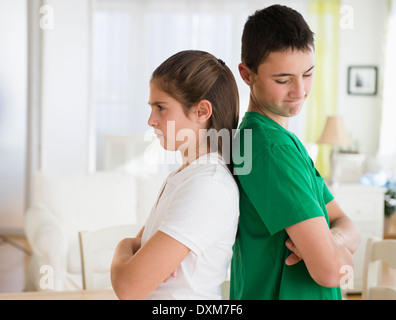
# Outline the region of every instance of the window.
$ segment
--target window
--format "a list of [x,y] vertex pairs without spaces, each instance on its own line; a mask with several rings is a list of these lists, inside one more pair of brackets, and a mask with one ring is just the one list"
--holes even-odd
[[[249,96],[249,89],[239,76],[238,67],[240,60],[240,44],[243,27],[248,16],[256,10],[274,3],[267,1],[208,0],[144,0],[96,0],[93,22],[94,26],[94,101],[96,128],[96,139],[97,169],[103,169],[103,141],[105,135],[121,135],[143,133],[150,129],[147,124],[150,109],[148,103],[150,77],[155,68],[168,57],[181,50],[192,49],[207,51],[226,62],[234,74],[239,87],[241,115],[247,110]],[[284,2],[301,12],[302,0]]]

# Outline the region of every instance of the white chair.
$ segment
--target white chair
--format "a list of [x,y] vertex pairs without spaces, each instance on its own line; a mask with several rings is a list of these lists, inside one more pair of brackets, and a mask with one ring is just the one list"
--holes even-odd
[[116,226],[93,231],[79,231],[79,238],[81,257],[82,281],[83,289],[92,290],[111,288],[110,271],[111,263],[116,246],[122,239],[127,238],[135,237],[140,230],[142,226],[136,225],[124,225],[120,226]]
[[362,299],[367,300],[396,300],[396,287],[381,285],[380,282],[381,270],[382,266],[381,261],[385,262],[390,268],[396,268],[396,240],[384,240],[369,238],[367,242],[366,250],[363,273],[363,278]]

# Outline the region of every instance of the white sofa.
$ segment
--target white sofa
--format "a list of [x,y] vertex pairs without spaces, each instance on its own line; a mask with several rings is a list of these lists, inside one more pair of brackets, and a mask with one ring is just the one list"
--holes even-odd
[[[98,172],[93,174],[39,173],[34,176],[32,206],[28,209],[25,219],[25,232],[33,253],[30,261],[26,286],[26,291],[45,290],[70,290],[82,288],[82,282],[80,252],[78,238],[78,231],[101,229],[105,227],[129,224],[143,225],[157,196],[166,174],[131,174],[113,171],[114,172]],[[101,269],[104,264],[109,264],[110,257],[105,257],[98,262],[97,269]]]

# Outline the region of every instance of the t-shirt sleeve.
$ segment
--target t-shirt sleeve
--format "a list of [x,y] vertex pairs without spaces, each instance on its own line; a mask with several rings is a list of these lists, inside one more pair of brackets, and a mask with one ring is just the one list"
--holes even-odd
[[[323,197],[325,204],[327,204],[333,200],[334,200],[334,196],[332,194],[329,190],[325,183],[323,181]],[[321,177],[320,173],[315,169],[316,171],[316,175],[319,177]]]
[[239,212],[239,196],[238,189],[235,182],[232,183],[228,180],[224,182],[213,180],[207,177],[199,177],[178,187],[172,198],[165,217],[159,226],[159,230],[167,234],[173,238],[187,246],[193,252],[198,255],[208,247],[221,238],[222,240],[227,239],[233,243],[235,237]]
[[334,200],[334,197],[329,190],[326,185],[325,183],[324,185],[323,191],[323,195],[324,199],[326,205],[327,204],[333,200]]
[[323,178],[314,174],[297,149],[292,146],[286,145],[276,145],[265,149],[253,160],[252,169],[249,175],[241,176],[238,177],[242,187],[266,226],[271,235],[279,231],[297,223],[319,216],[325,216],[322,207],[325,205],[324,200],[324,192],[329,199],[330,192],[324,190],[324,185]]

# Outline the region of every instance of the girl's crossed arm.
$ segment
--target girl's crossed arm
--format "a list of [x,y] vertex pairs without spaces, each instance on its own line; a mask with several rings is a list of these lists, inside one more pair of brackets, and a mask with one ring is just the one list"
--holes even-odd
[[161,231],[157,231],[139,250],[135,251],[137,247],[136,238],[128,238],[121,241],[117,247],[114,256],[111,268],[111,279],[113,288],[119,299],[143,299],[174,272],[190,251],[186,246]]

